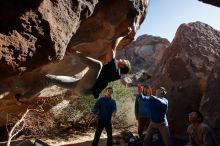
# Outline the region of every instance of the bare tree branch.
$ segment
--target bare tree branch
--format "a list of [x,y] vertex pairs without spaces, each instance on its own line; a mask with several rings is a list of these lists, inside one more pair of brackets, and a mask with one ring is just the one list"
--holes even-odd
[[[31,110],[27,109],[25,113],[23,115],[20,120],[18,120],[14,126],[12,128],[9,133],[9,138],[8,139],[7,146],[10,146],[11,141],[24,127],[24,123],[23,124],[21,128],[20,128],[19,127],[22,122],[24,122],[24,121],[24,119],[29,112]],[[17,128],[19,128],[18,130],[17,132],[16,129]]]

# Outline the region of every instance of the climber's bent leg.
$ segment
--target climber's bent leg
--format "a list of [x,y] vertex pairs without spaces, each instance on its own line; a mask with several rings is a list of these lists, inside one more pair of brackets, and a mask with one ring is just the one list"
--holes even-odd
[[22,95],[23,96],[29,99],[31,99],[39,94],[40,91],[49,86],[53,85],[57,85],[57,86],[69,89],[73,89],[76,88],[76,85],[78,81],[78,79],[67,76],[59,76],[47,74],[47,75],[37,82],[34,86]]
[[89,69],[85,75],[81,78],[77,84],[76,90],[75,91],[80,95],[85,95],[92,94],[92,89],[98,77],[102,67],[102,63],[99,61],[91,58],[91,62],[92,61],[94,62],[92,63],[88,66],[89,68]]
[[85,57],[84,55],[77,51],[73,50],[73,55],[76,60],[88,67],[89,67],[89,69],[85,75],[81,78],[77,84],[76,90],[75,90],[78,95],[87,95],[92,93],[92,89],[98,77],[102,67],[102,63],[100,61],[90,57]]

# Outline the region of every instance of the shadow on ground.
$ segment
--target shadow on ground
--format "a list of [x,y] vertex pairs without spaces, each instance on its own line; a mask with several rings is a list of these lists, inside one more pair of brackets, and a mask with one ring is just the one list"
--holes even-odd
[[[113,139],[116,140],[120,143],[112,145],[115,146],[142,146],[142,143],[141,143],[134,145],[130,145],[127,143],[125,143],[123,139],[118,139],[116,138],[120,138],[118,137]],[[172,146],[185,146],[187,142],[186,140],[176,139],[173,138],[172,141]],[[91,146],[92,142],[93,141],[87,141],[79,143],[64,145],[60,145],[63,146]],[[158,140],[152,143],[151,146],[164,146],[164,145],[161,139],[159,140]],[[99,145],[100,146],[105,146],[107,143],[107,138],[102,138],[101,140],[100,138]]]

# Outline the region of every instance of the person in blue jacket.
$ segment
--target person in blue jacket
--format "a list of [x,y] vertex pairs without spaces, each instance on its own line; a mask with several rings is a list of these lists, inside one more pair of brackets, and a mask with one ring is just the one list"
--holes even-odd
[[161,87],[156,90],[156,96],[151,96],[147,99],[149,99],[150,117],[150,123],[148,128],[146,132],[143,133],[145,133],[144,144],[143,146],[149,146],[151,143],[152,137],[155,131],[155,130],[159,130],[160,133],[164,142],[165,146],[171,146],[170,139],[170,135],[169,131],[167,118],[166,116],[168,109],[168,100],[165,98],[166,94],[166,89],[163,87]]
[[107,146],[111,146],[113,145],[112,138],[112,125],[111,120],[113,116],[115,116],[117,110],[116,107],[116,102],[112,97],[113,90],[112,87],[107,87],[104,91],[104,97],[100,97],[96,102],[94,108],[92,109],[92,113],[98,115],[97,120],[97,126],[93,142],[92,141],[92,146],[98,146],[98,141],[99,143],[100,136],[104,128],[106,128],[105,129],[107,133]]
[[152,90],[150,86],[150,85],[147,84],[143,86],[143,91],[141,85],[142,84],[138,84],[137,91],[138,89],[138,94],[136,95],[135,106],[135,116],[138,122],[138,133],[140,138],[143,138],[143,133],[148,127],[150,120],[150,115],[149,102],[148,97],[152,95]]

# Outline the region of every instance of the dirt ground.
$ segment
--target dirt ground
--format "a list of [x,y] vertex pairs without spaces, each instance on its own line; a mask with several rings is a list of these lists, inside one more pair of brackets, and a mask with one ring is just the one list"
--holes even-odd
[[[95,132],[95,129],[89,129],[85,132],[81,133],[82,132],[74,133],[75,132],[70,130],[69,133],[65,133],[63,134],[61,133],[59,137],[49,138],[45,138],[47,139],[42,138],[41,140],[52,146],[91,146]],[[117,141],[118,143],[119,144],[114,144],[114,146],[128,146],[128,145],[123,139],[120,133],[126,129],[113,129],[113,141]],[[172,144],[175,146],[183,146],[185,145],[187,141],[179,139],[171,138]],[[100,138],[99,146],[105,146],[107,142],[107,136],[105,130],[104,130]],[[128,130],[132,132],[134,136],[137,136],[137,129],[135,126],[130,128],[126,130]],[[152,143],[152,146],[162,146],[162,139],[159,139],[161,140]]]
[[[61,137],[56,137],[49,139],[42,138],[41,140],[52,146],[91,146],[94,137],[95,131],[95,129],[90,129],[84,133],[74,133],[74,132],[70,134],[70,132],[67,136],[66,134],[62,135],[62,139]],[[122,138],[120,132],[121,134],[121,130],[119,130],[113,129],[113,138],[114,142],[116,139],[120,144],[117,145],[124,146],[126,146],[127,145]],[[100,138],[99,145],[100,146],[105,146],[107,141],[107,135],[104,129]]]
[[[26,140],[31,140],[28,142],[33,143],[34,143],[36,139],[40,139],[43,142],[51,146],[91,146],[95,132],[95,129],[90,128],[88,131],[82,132],[70,130],[63,132],[49,135],[45,137],[39,137],[35,139],[36,138],[21,137],[18,139],[12,141],[10,145],[12,146],[16,146],[19,144],[20,144]],[[120,133],[122,132],[119,130],[114,130],[113,128],[113,140],[119,142],[119,144],[113,146],[127,146],[127,145],[122,138]],[[100,146],[105,146],[107,142],[107,136],[105,131],[104,129],[100,138],[99,145]],[[6,146],[6,143],[8,142],[0,142],[0,146]],[[25,144],[25,145],[26,146],[32,146],[32,144],[30,145]],[[24,144],[22,145],[23,146]]]
[[[95,129],[93,128],[89,128],[82,132],[83,131],[77,131],[70,128],[69,129],[61,130],[60,129],[57,133],[53,131],[52,131],[47,135],[43,137],[30,138],[26,137],[21,137],[15,141],[11,143],[11,145],[9,146],[17,146],[17,144],[22,142],[24,140],[29,140],[33,143],[37,139],[39,139],[47,144],[51,146],[91,146],[95,132]],[[113,141],[117,141],[117,144],[114,144],[114,146],[128,146],[128,145],[123,139],[120,133],[126,129],[113,129]],[[183,146],[185,145],[187,141],[179,139],[171,138],[171,139],[173,146]],[[100,146],[106,146],[107,140],[107,136],[105,131],[104,129],[100,138],[99,145]],[[161,140],[157,141],[152,143],[152,146],[163,146],[163,145]],[[132,132],[134,136],[137,136],[136,129],[137,131],[136,127],[130,127],[129,130],[130,131]],[[6,146],[6,142],[0,142],[0,146]],[[30,145],[24,145],[27,146],[33,146],[33,144]]]

